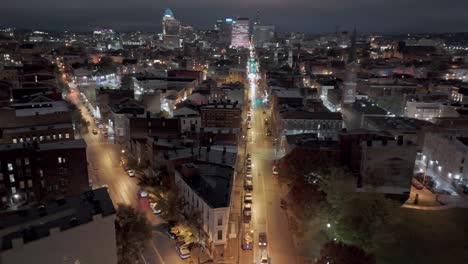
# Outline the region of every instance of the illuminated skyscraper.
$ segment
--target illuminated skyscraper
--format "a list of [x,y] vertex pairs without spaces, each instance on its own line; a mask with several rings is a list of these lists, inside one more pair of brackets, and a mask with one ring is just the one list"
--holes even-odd
[[170,9],[166,9],[162,20],[163,36],[163,41],[166,46],[172,48],[176,48],[180,47],[180,21],[176,20],[173,13]]
[[250,43],[249,38],[249,18],[240,18],[236,20],[234,20],[232,26],[232,30],[231,47],[238,48],[248,48]]

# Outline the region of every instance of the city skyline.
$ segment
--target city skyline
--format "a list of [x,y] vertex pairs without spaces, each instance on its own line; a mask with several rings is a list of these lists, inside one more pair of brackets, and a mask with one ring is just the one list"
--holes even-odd
[[468,9],[468,4],[450,0],[442,6],[426,4],[423,11],[420,7],[421,3],[414,1],[401,10],[402,4],[397,3],[376,5],[371,4],[365,5],[363,0],[355,6],[351,7],[334,2],[336,6],[317,5],[310,7],[305,3],[292,2],[292,7],[285,11],[278,6],[269,6],[258,4],[251,7],[232,7],[228,5],[226,9],[215,5],[206,5],[207,1],[202,2],[198,7],[190,6],[181,7],[180,1],[155,7],[146,7],[137,4],[130,9],[118,4],[108,7],[100,6],[104,1],[98,2],[95,8],[91,8],[80,6],[65,7],[58,5],[48,8],[46,2],[40,7],[40,12],[32,6],[22,7],[24,0],[14,7],[4,6],[0,21],[0,25],[30,29],[84,31],[91,30],[97,27],[109,27],[119,31],[134,31],[161,32],[160,19],[163,15],[165,8],[171,8],[181,22],[191,25],[198,29],[210,29],[216,20],[228,17],[249,17],[252,21],[256,16],[256,11],[260,10],[262,22],[275,25],[278,32],[297,31],[308,33],[324,33],[333,32],[337,29],[350,31],[354,25],[363,33],[426,33],[463,32],[468,26],[468,18],[463,16],[463,10]]

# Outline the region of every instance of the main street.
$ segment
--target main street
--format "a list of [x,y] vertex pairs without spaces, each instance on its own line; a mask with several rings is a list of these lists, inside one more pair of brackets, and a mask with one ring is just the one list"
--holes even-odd
[[[268,107],[261,102],[261,97],[264,93],[265,87],[257,87],[257,79],[261,78],[258,72],[258,64],[255,60],[256,65],[254,70],[250,66],[249,77],[249,97],[251,104],[251,128],[247,130],[247,142],[246,151],[252,155],[253,196],[252,217],[251,224],[254,231],[254,237],[253,262],[258,264],[260,252],[264,249],[259,247],[258,240],[258,234],[265,231],[267,235],[267,251],[272,263],[297,263],[296,258],[296,253],[291,234],[289,230],[288,218],[285,210],[280,207],[280,201],[283,195],[277,180],[273,175],[272,170],[273,162],[276,158],[275,147],[273,144],[273,139],[267,135],[267,126],[264,119],[270,119],[271,114],[268,111]],[[245,262],[246,256],[241,256],[241,263],[253,263],[251,262]],[[252,52],[250,57],[256,60],[254,52]],[[250,254],[244,251],[243,255]]]

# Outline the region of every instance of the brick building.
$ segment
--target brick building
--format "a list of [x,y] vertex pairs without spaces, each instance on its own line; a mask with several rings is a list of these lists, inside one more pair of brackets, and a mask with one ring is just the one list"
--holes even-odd
[[89,188],[87,165],[86,146],[84,140],[71,140],[67,141],[44,143],[39,143],[36,141],[31,144],[27,143],[17,144],[8,144],[0,145],[0,206],[4,209],[15,208],[29,202],[39,201],[48,198],[63,196],[77,195]]
[[219,102],[205,105],[200,108],[201,116],[202,127],[207,128],[209,127],[214,128],[240,128],[241,122],[241,110],[240,105],[236,102],[232,103],[226,102]]

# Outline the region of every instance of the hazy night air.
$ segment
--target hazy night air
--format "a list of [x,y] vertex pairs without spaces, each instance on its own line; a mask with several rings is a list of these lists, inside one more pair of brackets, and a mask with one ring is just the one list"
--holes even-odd
[[402,0],[391,1],[357,0],[353,1],[339,0],[329,1],[321,0],[315,1],[293,0],[289,1],[281,0],[258,0],[254,1],[242,0],[238,1],[214,0],[189,1],[185,0],[167,1],[158,1],[140,0],[131,2],[122,0],[75,1],[67,0],[59,2],[48,0],[38,2],[31,0],[7,1],[3,0],[0,20],[0,24],[29,28],[34,27],[62,30],[66,29],[73,30],[77,29],[88,30],[103,24],[119,30],[135,30],[160,31],[160,25],[156,21],[157,14],[161,14],[168,6],[188,23],[200,27],[208,28],[213,20],[234,16],[249,16],[254,17],[257,9],[262,10],[262,19],[271,23],[275,23],[279,31],[286,31],[295,30],[314,33],[331,32],[338,26],[350,30],[354,24],[363,32],[383,32],[394,33],[419,32],[464,31],[468,26],[468,18],[465,13],[468,8],[468,2],[455,0],[442,1],[432,0],[427,1],[421,0],[406,1]]

